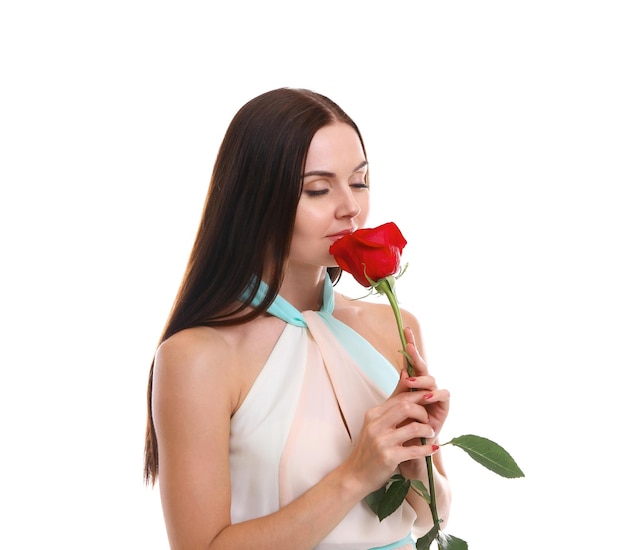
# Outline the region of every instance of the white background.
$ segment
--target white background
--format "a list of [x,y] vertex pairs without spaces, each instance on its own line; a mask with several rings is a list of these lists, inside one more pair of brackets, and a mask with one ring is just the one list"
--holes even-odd
[[622,371],[626,365],[625,271],[626,34],[622,2],[596,1],[297,2],[13,1],[0,6],[0,228],[1,250],[0,491],[2,548],[167,549],[157,491],[142,485],[145,390],[150,360],[190,251],[217,147],[231,118],[244,101],[279,86],[308,87],[334,98],[359,123],[371,162],[373,210],[369,225],[395,220],[409,241],[404,258],[411,266],[398,284],[400,301],[421,319],[431,369],[454,396],[444,435],[478,434],[495,440],[512,453],[527,477],[505,480],[476,464],[458,448],[443,448],[456,497],[448,532],[468,541],[471,549],[598,548],[619,536],[623,514],[624,472],[620,441],[624,432]]

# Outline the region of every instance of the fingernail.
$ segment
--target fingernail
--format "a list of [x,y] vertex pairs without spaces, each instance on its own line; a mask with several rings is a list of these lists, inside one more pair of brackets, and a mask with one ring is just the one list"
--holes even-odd
[[406,380],[413,382],[416,381],[416,377],[410,377]]
[[423,396],[423,397],[425,400],[429,400],[433,398],[433,394],[432,393],[428,393]]
[[439,448],[439,446],[434,444],[433,443],[432,448],[433,452],[436,452]]

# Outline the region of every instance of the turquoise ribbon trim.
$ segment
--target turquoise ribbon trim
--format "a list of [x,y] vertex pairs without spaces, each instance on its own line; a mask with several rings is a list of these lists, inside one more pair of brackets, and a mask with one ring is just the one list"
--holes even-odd
[[403,539],[387,545],[373,548],[368,550],[393,550],[408,544],[414,545],[416,543],[409,534]]
[[[300,311],[279,295],[278,295],[268,308],[267,312],[292,325],[303,327],[307,327],[307,324]],[[334,309],[334,293],[330,277],[326,274],[323,293],[323,304],[320,312],[324,312],[331,315]],[[268,289],[268,285],[263,281],[261,281],[257,292],[251,303],[252,307],[258,307],[267,293]],[[243,293],[242,298],[246,299],[251,292],[252,283],[249,288]]]
[[[371,380],[388,395],[394,391],[399,378],[397,371],[371,344],[351,328],[335,318],[332,314],[334,310],[334,291],[330,277],[326,274],[323,293],[323,305],[318,314],[344,347],[349,354]],[[307,324],[301,312],[279,295],[274,299],[267,312],[290,324],[301,327],[307,327]],[[265,282],[261,281],[258,291],[252,302],[253,307],[258,306],[267,294],[268,286]]]
[[[307,324],[300,311],[279,295],[278,295],[268,308],[267,312],[292,325],[303,327],[307,327]],[[326,273],[323,295],[323,304],[321,310],[330,315],[334,309],[334,293],[330,277]],[[261,281],[257,292],[251,303],[252,307],[258,307],[266,295],[268,290],[268,285],[263,281]],[[251,286],[243,293],[242,298],[246,299],[251,292]]]
[[399,379],[399,375],[395,367],[366,340],[362,336],[327,312],[320,311],[319,315],[359,367],[385,394],[389,395],[394,391]]

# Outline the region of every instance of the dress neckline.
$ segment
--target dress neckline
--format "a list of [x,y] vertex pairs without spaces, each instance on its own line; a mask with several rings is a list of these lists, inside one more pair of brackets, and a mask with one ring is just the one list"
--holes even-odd
[[[290,324],[303,327],[308,326],[301,312],[279,294],[270,305],[266,312]],[[331,316],[334,310],[334,291],[332,283],[328,274],[326,274],[324,282],[323,293],[323,302],[319,312],[325,313]],[[268,285],[263,281],[261,281],[257,292],[251,304],[255,307],[259,305],[267,293],[268,289]]]

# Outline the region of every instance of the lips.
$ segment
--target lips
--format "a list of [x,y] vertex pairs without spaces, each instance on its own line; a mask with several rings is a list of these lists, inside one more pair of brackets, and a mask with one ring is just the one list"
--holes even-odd
[[351,234],[356,230],[355,228],[351,228],[339,232],[334,234],[328,235],[327,237],[334,241],[338,240],[346,235]]

